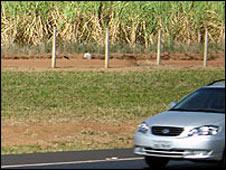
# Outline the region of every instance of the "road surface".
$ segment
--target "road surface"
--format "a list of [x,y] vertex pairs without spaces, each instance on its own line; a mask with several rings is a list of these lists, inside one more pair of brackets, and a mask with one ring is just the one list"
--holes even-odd
[[[19,169],[79,169],[149,169],[145,163],[143,157],[139,157],[133,154],[133,149],[116,149],[112,150],[106,150],[86,151],[64,152],[42,153],[27,154],[13,155],[1,155],[1,168],[14,169],[14,168]],[[215,164],[199,163],[195,163],[187,161],[170,161],[167,166],[166,170],[206,170],[210,169],[215,168]]]

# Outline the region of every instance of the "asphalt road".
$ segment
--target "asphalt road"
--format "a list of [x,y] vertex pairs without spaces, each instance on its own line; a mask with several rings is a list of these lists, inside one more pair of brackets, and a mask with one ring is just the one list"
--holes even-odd
[[[1,156],[1,168],[14,169],[14,168],[19,169],[149,169],[145,163],[143,157],[139,157],[133,154],[133,149],[115,149],[113,150],[106,150],[88,151],[66,152],[44,153],[25,154],[17,155],[5,155]],[[202,170],[215,169],[215,165],[213,164],[199,163],[195,163],[187,161],[170,161],[167,166],[166,170]]]

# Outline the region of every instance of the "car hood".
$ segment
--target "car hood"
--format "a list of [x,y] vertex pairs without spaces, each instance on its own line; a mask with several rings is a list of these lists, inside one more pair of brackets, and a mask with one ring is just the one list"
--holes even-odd
[[176,126],[178,127],[193,126],[212,125],[220,123],[223,121],[225,121],[225,114],[216,113],[196,112],[189,112],[171,111],[167,111],[158,114],[154,116],[149,118],[146,122],[150,125],[153,126],[153,125],[158,126]]

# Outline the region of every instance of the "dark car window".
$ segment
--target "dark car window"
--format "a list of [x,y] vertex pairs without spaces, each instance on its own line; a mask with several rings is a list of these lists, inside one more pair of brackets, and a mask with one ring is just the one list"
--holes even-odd
[[204,112],[208,112],[225,113],[225,89],[223,88],[202,88],[189,95],[181,101],[175,106],[171,109],[169,110],[191,111]]

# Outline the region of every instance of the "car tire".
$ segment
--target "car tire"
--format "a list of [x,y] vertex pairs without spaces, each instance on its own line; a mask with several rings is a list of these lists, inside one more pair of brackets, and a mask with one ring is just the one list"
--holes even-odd
[[165,169],[166,166],[169,160],[166,158],[162,158],[152,157],[146,156],[145,159],[146,164],[152,169],[156,170]]
[[225,160],[226,162],[225,157],[225,153],[224,151],[223,157],[219,164],[219,168],[222,170],[225,169]]

